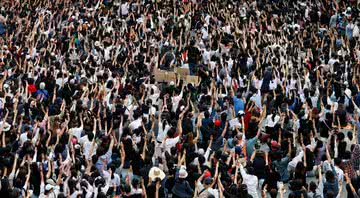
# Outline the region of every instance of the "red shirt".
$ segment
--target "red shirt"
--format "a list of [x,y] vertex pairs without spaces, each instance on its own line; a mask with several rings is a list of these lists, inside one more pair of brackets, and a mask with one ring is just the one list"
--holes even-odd
[[29,93],[33,94],[34,93],[37,91],[36,86],[33,84],[29,84],[31,85],[28,85],[27,89]]
[[244,126],[246,131],[247,131],[249,122],[250,122],[252,115],[250,111],[249,112],[247,108],[245,111],[244,122]]

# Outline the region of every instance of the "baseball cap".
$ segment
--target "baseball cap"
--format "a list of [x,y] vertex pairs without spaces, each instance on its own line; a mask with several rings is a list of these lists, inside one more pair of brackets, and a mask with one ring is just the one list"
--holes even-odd
[[213,178],[210,176],[211,177],[207,177],[204,181],[204,184],[209,185],[213,182]]
[[214,124],[215,124],[216,127],[219,127],[221,125],[221,121],[219,120],[215,120]]

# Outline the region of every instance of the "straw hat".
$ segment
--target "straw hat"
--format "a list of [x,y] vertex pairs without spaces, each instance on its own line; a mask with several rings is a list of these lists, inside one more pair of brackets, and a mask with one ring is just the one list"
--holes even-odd
[[160,168],[156,167],[152,167],[149,172],[149,175],[148,176],[152,178],[153,182],[156,178],[160,178],[160,180],[163,180],[165,178],[165,174]]

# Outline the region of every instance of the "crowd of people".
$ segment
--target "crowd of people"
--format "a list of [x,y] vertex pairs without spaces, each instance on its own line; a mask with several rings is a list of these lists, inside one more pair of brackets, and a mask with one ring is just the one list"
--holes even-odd
[[[0,0],[0,174],[1,178],[0,197],[60,198],[65,197],[97,198],[110,197],[134,198],[138,197],[209,198],[248,198],[253,197],[330,198],[341,197],[358,198],[360,194],[360,55],[359,44],[360,2],[352,0],[95,0]],[[199,83],[186,82],[179,74],[175,80],[165,83],[156,81],[155,70],[173,71],[177,68],[188,68],[191,75],[200,77]]]

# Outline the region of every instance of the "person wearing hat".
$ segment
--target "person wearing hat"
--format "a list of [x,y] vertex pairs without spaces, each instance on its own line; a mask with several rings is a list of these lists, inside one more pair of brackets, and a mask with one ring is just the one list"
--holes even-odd
[[151,178],[151,181],[155,181],[157,178],[161,180],[159,181],[161,181],[166,177],[165,174],[160,168],[156,167],[152,167],[149,172],[148,177]]
[[193,197],[194,190],[191,187],[186,179],[188,175],[188,172],[187,172],[185,167],[184,166],[180,166],[182,167],[176,171],[175,179],[175,183],[174,186],[171,191],[172,191],[173,195],[174,198],[189,198]]
[[[163,170],[158,167],[154,166],[149,171],[148,176],[149,180],[148,185],[146,191],[147,195],[151,197],[155,197],[157,195],[160,197],[167,197],[168,195],[167,189],[165,187],[166,183],[168,179],[166,175],[163,171]],[[159,189],[157,188],[158,186],[159,188]]]
[[4,121],[1,121],[0,123],[0,127],[2,130],[2,132],[6,132],[10,130],[11,126],[10,124]]
[[41,100],[45,101],[49,98],[49,94],[47,90],[45,88],[45,83],[43,82],[41,82],[39,86],[39,89],[36,91],[34,96],[39,100]]
[[[41,183],[41,191],[39,197],[40,198],[57,198],[60,192],[60,190],[56,183],[55,183],[53,179],[47,179],[45,184],[43,181],[43,177],[41,177],[42,182]],[[41,174],[42,176],[42,173]]]
[[[225,124],[225,126],[221,133],[216,139],[213,143],[211,149],[215,151],[220,149],[222,146],[223,148],[224,138],[227,131],[228,125],[229,125],[227,121]],[[220,122],[221,124],[220,120],[216,120],[215,122],[215,126],[220,127]]]

